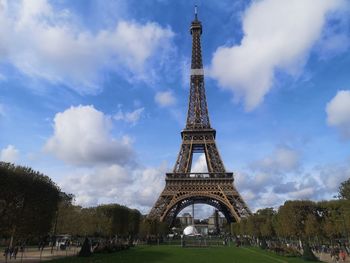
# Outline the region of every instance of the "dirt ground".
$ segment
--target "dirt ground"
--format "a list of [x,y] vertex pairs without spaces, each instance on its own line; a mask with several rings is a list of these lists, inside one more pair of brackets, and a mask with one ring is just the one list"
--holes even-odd
[[[316,256],[323,262],[333,263],[333,262],[335,263],[336,261],[331,259],[331,258],[330,254],[324,253],[315,253]],[[341,263],[343,262],[350,263],[350,257],[347,256],[345,261],[340,260],[337,262]]]
[[69,249],[65,250],[58,250],[54,247],[52,255],[51,253],[51,248],[49,247],[45,247],[43,251],[39,251],[37,247],[30,247],[25,249],[24,253],[18,252],[17,257],[16,259],[8,257],[6,261],[6,259],[4,255],[4,251],[1,251],[0,259],[0,263],[13,262],[13,263],[17,262],[21,262],[32,263],[50,260],[54,258],[70,256],[76,255],[79,252],[80,248],[74,247],[70,247]]

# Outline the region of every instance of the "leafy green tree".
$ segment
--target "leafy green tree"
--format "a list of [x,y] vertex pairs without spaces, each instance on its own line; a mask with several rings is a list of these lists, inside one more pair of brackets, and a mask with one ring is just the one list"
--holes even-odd
[[308,237],[305,231],[306,225],[307,220],[309,215],[317,216],[318,215],[317,211],[317,207],[315,203],[311,201],[286,201],[283,206],[279,207],[277,218],[278,224],[277,231],[280,236],[285,237],[292,238],[296,238],[302,240]]
[[350,200],[333,200],[329,201],[325,201],[318,203],[322,209],[322,224],[321,228],[323,229],[323,235],[329,239],[333,240],[334,239],[342,237],[345,237],[349,235],[348,230],[349,232],[350,220]]
[[340,187],[339,188],[339,197],[343,199],[350,200],[350,177],[349,179],[341,183]]
[[321,232],[320,225],[320,221],[317,216],[316,216],[313,214],[308,214],[305,221],[305,230],[304,228],[305,233],[305,237],[310,238],[319,236]]
[[0,232],[11,237],[11,244],[15,237],[21,238],[42,237],[46,235],[50,232],[55,214],[60,198],[60,190],[56,184],[48,177],[28,167],[16,166],[9,163],[0,162],[0,201],[1,205],[0,214]]
[[134,236],[138,234],[139,232],[141,219],[142,215],[141,214],[138,210],[134,209],[130,211],[129,220],[129,234],[132,236]]
[[257,211],[257,215],[261,218],[262,223],[260,225],[260,231],[261,237],[266,238],[270,238],[276,235],[275,230],[276,212],[273,208],[264,208],[266,209],[261,209]]

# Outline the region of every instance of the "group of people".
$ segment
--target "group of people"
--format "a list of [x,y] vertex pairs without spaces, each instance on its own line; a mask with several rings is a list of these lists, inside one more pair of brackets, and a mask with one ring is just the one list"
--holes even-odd
[[11,261],[12,258],[16,259],[17,257],[18,252],[19,250],[18,246],[14,246],[16,247],[6,247],[4,251],[4,256],[7,261],[8,257]]
[[330,254],[332,261],[337,263],[341,262],[345,262],[347,254],[343,249],[342,249],[335,248],[330,251]]

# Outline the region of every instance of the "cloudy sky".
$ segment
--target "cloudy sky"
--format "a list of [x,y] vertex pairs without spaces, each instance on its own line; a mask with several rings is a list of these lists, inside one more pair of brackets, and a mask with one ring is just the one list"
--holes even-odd
[[[350,177],[350,3],[346,0],[264,0],[188,1],[152,0],[148,1],[36,0],[10,1],[0,0],[0,160],[30,166],[50,176],[65,191],[75,194],[77,204],[85,206],[114,202],[137,208],[147,213],[164,186],[165,172],[171,171],[180,147],[180,131],[184,128],[188,101],[191,40],[189,29],[195,3],[199,5],[199,17],[203,25],[202,43],[207,97],[212,126],[217,130],[217,143],[227,170],[235,172],[235,184],[253,211],[262,207],[278,206],[288,199],[328,199],[334,196],[340,183]],[[198,154],[193,171],[204,169],[205,159]]]

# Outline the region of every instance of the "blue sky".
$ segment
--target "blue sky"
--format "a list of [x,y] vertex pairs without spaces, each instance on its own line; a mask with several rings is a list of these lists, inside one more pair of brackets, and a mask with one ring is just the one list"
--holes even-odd
[[[261,207],[281,205],[286,199],[309,199],[318,200],[330,198],[336,193],[339,183],[350,177],[350,12],[349,1],[329,0],[191,1],[154,0],[150,1],[70,1],[60,0],[12,1],[0,0],[0,159],[32,167],[52,177],[63,190],[75,194],[77,203],[86,206],[112,202],[116,202],[148,211],[163,188],[165,172],[172,170],[181,143],[180,132],[184,127],[187,112],[191,42],[189,28],[195,3],[199,6],[199,17],[203,24],[202,47],[206,78],[205,83],[211,124],[217,131],[217,144],[227,169],[235,173],[235,184],[253,211]],[[196,169],[204,169],[205,161],[199,156],[195,164]]]

